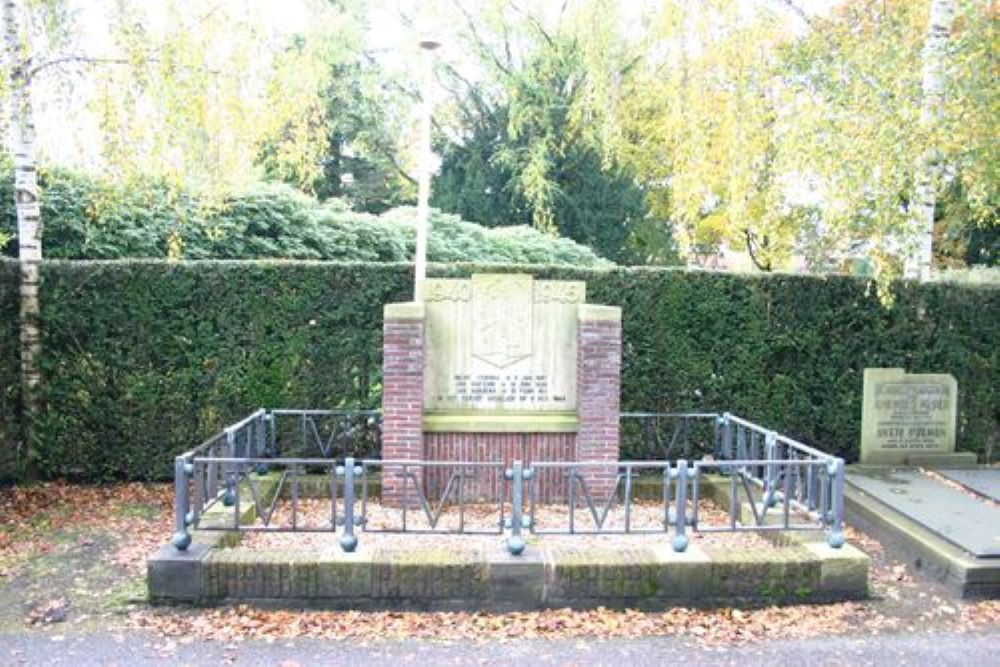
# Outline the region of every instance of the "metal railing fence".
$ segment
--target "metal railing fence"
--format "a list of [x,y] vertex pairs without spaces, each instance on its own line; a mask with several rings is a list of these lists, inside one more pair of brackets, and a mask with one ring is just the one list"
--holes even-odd
[[[372,412],[281,410],[259,410],[175,459],[175,547],[184,551],[191,543],[190,529],[253,532],[339,532],[341,548],[352,552],[358,544],[357,532],[507,535],[507,547],[514,555],[524,552],[526,532],[537,535],[621,534],[669,534],[675,551],[687,549],[689,531],[713,532],[826,530],[830,546],[842,546],[844,461],[733,414],[694,413],[677,416],[642,413],[642,418],[679,417],[681,427],[707,434],[708,439],[682,446],[680,436],[662,452],[685,446],[715,451],[698,459],[615,461],[515,461],[506,469],[502,461],[438,461],[356,458],[332,436],[323,437],[315,420],[318,416],[371,427],[377,421]],[[538,503],[540,478],[565,478],[565,504],[543,506]],[[467,481],[485,478],[494,480],[499,492],[490,504],[469,500]],[[447,481],[438,497],[429,497],[422,483],[431,471],[443,471]],[[723,500],[724,516],[705,516],[699,504],[708,495]],[[318,451],[320,456],[286,456],[288,438],[294,437],[299,451]],[[308,485],[312,512],[302,514],[303,490]],[[374,503],[373,483],[380,481],[383,503]],[[289,435],[292,421],[298,436]]]
[[719,415],[715,413],[693,412],[622,412],[620,416],[620,452],[623,459],[640,461],[647,460],[676,460],[682,458],[693,459],[703,454],[718,451],[721,434]]
[[376,458],[380,455],[382,416],[379,410],[356,410],[349,409],[323,410],[276,409],[270,411],[273,456],[300,457],[345,458],[349,456],[356,458]]

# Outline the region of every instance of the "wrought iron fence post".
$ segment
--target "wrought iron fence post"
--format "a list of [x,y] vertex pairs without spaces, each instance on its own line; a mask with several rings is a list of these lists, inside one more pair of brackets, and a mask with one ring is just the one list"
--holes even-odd
[[[255,421],[253,432],[254,437],[253,450],[252,456],[256,458],[267,458],[267,434],[266,432],[269,414],[263,408],[259,411],[259,415]],[[269,466],[265,462],[254,467],[258,475],[263,475],[269,473]]]
[[361,468],[356,468],[354,457],[347,457],[341,470],[344,477],[344,515],[343,532],[339,540],[342,550],[346,552],[352,552],[357,548],[358,540],[354,533],[355,524],[354,509],[354,478]]
[[188,473],[185,459],[178,456],[175,460],[175,487],[174,510],[175,532],[171,542],[177,550],[184,551],[191,545],[191,536],[188,530],[187,518],[189,502],[188,493]]
[[677,462],[677,479],[675,509],[675,535],[672,541],[672,546],[675,552],[681,552],[685,551],[688,545],[688,538],[686,534],[686,516],[688,465],[686,460],[682,459]]
[[733,439],[733,426],[730,417],[730,413],[726,412],[722,418],[723,422],[722,433],[722,454],[720,458],[727,459],[732,459]]
[[836,549],[842,547],[845,542],[845,538],[842,528],[843,524],[844,502],[845,464],[842,458],[835,458],[829,463],[832,480],[831,488],[832,519],[828,542],[831,547]]
[[267,413],[268,433],[269,442],[268,449],[268,453],[271,458],[279,458],[279,452],[277,446],[277,415],[272,411]]
[[722,415],[716,415],[713,421],[713,455],[717,458],[721,458],[721,442],[723,429],[724,419]]
[[[768,463],[766,467],[765,490],[766,507],[773,507],[776,503],[775,495],[776,489],[776,479],[777,463]],[[777,444],[776,433],[773,431],[768,431],[765,437],[765,456],[768,461],[775,461],[777,458]]]
[[511,554],[517,556],[523,553],[526,544],[521,534],[523,526],[523,484],[525,479],[531,477],[531,470],[525,471],[521,460],[514,460],[512,468],[505,471],[505,479],[512,481],[512,511],[510,527],[511,533],[507,541],[507,548]]
[[[225,478],[225,489],[222,500],[224,506],[228,507],[233,506],[235,499],[235,490],[233,482],[232,464],[224,463],[222,466],[222,471]],[[235,432],[230,429],[226,429],[226,456],[230,458],[236,458],[236,437]]]

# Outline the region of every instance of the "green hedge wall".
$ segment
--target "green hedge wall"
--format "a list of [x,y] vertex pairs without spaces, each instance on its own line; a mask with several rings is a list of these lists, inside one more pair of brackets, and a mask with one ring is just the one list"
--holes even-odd
[[19,310],[18,289],[19,272],[16,262],[0,261],[0,481],[10,477],[20,476],[22,470],[19,464],[23,457],[18,456],[22,441],[20,427],[19,343],[18,314]]
[[[42,282],[44,408],[35,423],[34,466],[42,475],[89,479],[167,477],[171,455],[194,444],[227,422],[259,406],[319,407],[379,404],[382,303],[406,300],[412,289],[408,265],[287,262],[55,262],[43,265]],[[990,458],[988,441],[1000,417],[993,388],[1000,386],[1000,289],[985,287],[899,284],[891,308],[881,305],[870,283],[847,277],[754,276],[658,269],[578,270],[519,266],[539,277],[586,279],[589,301],[622,306],[624,314],[623,408],[635,410],[730,410],[852,459],[857,456],[863,369],[867,366],[900,366],[912,371],[952,372],[960,388],[959,447]],[[16,328],[0,323],[0,378],[5,384],[2,396],[12,397],[16,380]],[[0,309],[10,313],[15,274],[10,263],[0,265]],[[9,441],[16,430],[10,397],[5,399],[1,434]],[[431,267],[436,275],[469,275],[473,266]]]

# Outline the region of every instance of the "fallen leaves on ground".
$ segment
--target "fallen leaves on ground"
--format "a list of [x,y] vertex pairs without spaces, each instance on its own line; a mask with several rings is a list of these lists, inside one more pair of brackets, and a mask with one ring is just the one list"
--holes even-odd
[[0,489],[0,577],[10,576],[18,564],[30,558],[50,553],[59,546],[59,535],[69,533],[77,534],[75,546],[85,548],[94,546],[94,535],[107,533],[124,538],[109,557],[112,562],[137,573],[143,569],[146,556],[166,540],[164,536],[170,534],[169,511],[171,504],[171,486],[167,484],[124,483],[99,486],[79,485],[62,482],[51,482]]
[[[355,516],[365,516],[366,530],[357,532],[362,549],[381,548],[446,547],[452,549],[502,549],[506,537],[497,533],[501,514],[496,503],[469,502],[460,507],[451,504],[442,509],[433,527],[420,509],[408,509],[404,524],[403,509],[385,506],[374,500],[355,502]],[[636,499],[629,506],[629,526],[637,533],[621,534],[625,526],[625,509],[621,503],[614,504],[603,517],[601,525],[605,533],[596,533],[597,525],[589,508],[581,500],[574,514],[574,547],[603,549],[668,543],[673,528],[664,528],[662,503]],[[292,529],[293,516],[297,527],[329,531],[332,511],[330,499],[300,498],[294,503],[289,499],[279,499],[266,524],[258,517],[255,526]],[[329,532],[261,532],[247,532],[239,545],[244,548],[319,551],[340,551],[336,536]],[[533,545],[567,543],[563,533],[569,533],[569,512],[566,505],[538,503],[528,514],[539,533],[529,536]],[[699,546],[725,549],[754,548],[772,548],[774,544],[755,532],[691,532],[690,539]],[[700,499],[698,508],[701,525],[711,526],[729,525],[729,515],[710,500]],[[429,531],[434,528],[445,533],[399,533],[404,525],[414,531]],[[511,517],[511,506],[507,502],[501,515]]]
[[38,606],[32,609],[25,621],[30,625],[48,625],[65,621],[68,615],[69,609],[69,604],[65,599],[59,598]]
[[989,506],[995,507],[1000,506],[1000,502],[977,492],[934,470],[930,469],[920,468],[920,472],[925,476],[945,486],[960,493],[965,496]]
[[[805,638],[852,632],[876,634],[908,629],[901,620],[880,615],[863,602],[846,602],[823,605],[775,606],[757,609],[710,609],[676,608],[661,612],[607,609],[581,610],[564,609],[499,614],[470,612],[387,612],[266,610],[245,606],[179,612],[159,609],[141,611],[130,617],[129,626],[169,637],[187,637],[224,642],[258,639],[274,641],[295,638],[340,639],[368,642],[385,640],[418,639],[446,641],[497,641],[521,639],[622,638],[669,635],[685,637],[700,645],[733,645],[769,639]],[[951,627],[956,630],[973,630],[1000,623],[1000,602],[972,603],[953,617]]]
[[[232,644],[249,638],[270,641],[302,637],[345,638],[366,642],[407,638],[478,641],[529,638],[630,638],[654,635],[675,635],[705,646],[740,644],[776,638],[806,638],[837,634],[876,634],[920,631],[928,629],[964,631],[1000,626],[1000,601],[964,602],[917,576],[908,564],[893,559],[880,543],[863,532],[847,528],[847,539],[871,556],[871,600],[836,603],[743,609],[707,609],[677,608],[659,612],[605,609],[578,611],[567,609],[513,613],[304,611],[259,609],[247,606],[206,609],[134,608],[122,622],[127,628],[148,630],[176,643],[208,638]],[[145,568],[145,559],[170,536],[171,486],[164,484],[120,484],[98,487],[51,483],[0,490],[0,584],[24,559],[65,548],[92,549],[114,536],[112,549],[98,556],[135,574]],[[69,606],[60,597],[36,605],[27,616],[28,624],[44,626],[65,618]]]

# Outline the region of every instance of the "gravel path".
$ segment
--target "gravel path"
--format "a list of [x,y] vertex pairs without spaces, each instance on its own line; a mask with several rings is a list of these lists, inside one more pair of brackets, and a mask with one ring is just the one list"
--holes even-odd
[[[630,529],[654,531],[646,534],[584,534],[595,530],[595,524],[591,511],[586,507],[576,507],[574,521],[576,530],[582,532],[569,539],[564,535],[528,535],[529,541],[536,546],[570,544],[574,547],[615,548],[668,543],[674,529],[664,531],[663,505],[654,502],[635,500],[630,509]],[[400,529],[403,521],[402,510],[369,503],[366,509],[368,531],[358,530],[359,549],[402,546],[468,549],[495,548],[504,544],[505,538],[499,534],[489,535],[382,533],[373,531]],[[339,550],[336,536],[330,533],[258,533],[246,534],[240,546],[258,549],[290,549],[316,551]],[[461,518],[456,507],[447,507],[435,524],[437,530],[456,533],[463,524],[465,531],[496,532],[500,515],[497,504],[474,504],[466,507]],[[691,533],[692,542],[704,546],[723,548],[774,548],[771,543],[756,533]],[[296,519],[298,526],[328,527],[332,508],[328,499],[300,499]],[[537,529],[569,531],[569,513],[566,505],[538,505],[535,517]],[[728,523],[728,515],[708,500],[700,500],[699,505],[700,521],[707,525],[722,525]],[[603,524],[604,530],[621,531],[625,526],[625,509],[619,504],[609,510]],[[291,526],[291,501],[281,501],[268,525],[273,526]],[[408,530],[429,530],[431,526],[422,510],[409,509],[406,519]],[[357,502],[355,510],[359,517],[363,508]],[[504,517],[510,518],[509,504],[504,510]],[[599,517],[604,508],[597,508]]]

